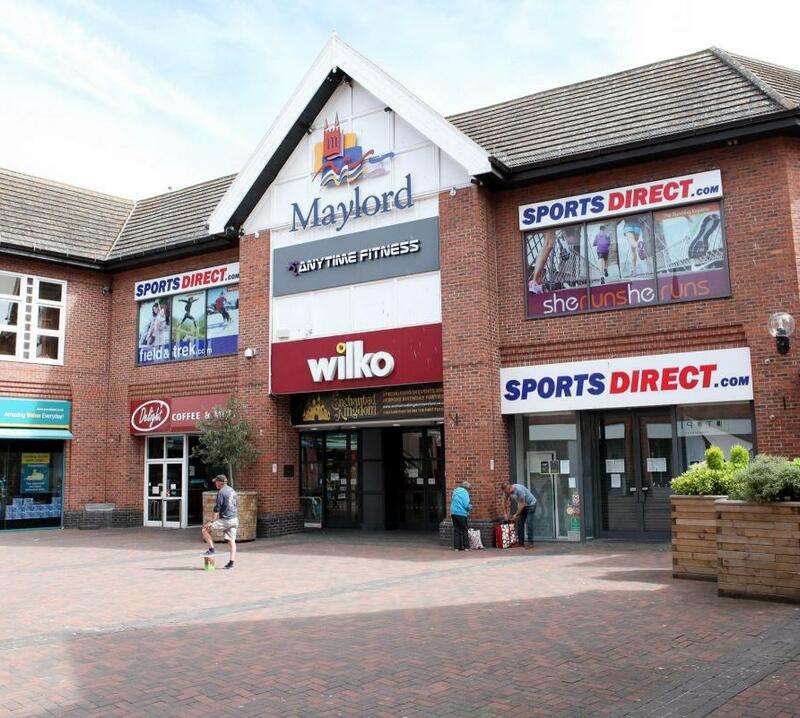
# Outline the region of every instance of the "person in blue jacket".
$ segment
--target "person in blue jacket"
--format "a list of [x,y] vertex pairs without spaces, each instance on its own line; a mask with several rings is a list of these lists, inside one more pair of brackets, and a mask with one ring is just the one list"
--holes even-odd
[[454,540],[454,550],[469,550],[468,525],[467,520],[469,513],[472,508],[469,495],[470,483],[467,481],[462,481],[460,486],[456,487],[453,492],[450,510],[453,524]]

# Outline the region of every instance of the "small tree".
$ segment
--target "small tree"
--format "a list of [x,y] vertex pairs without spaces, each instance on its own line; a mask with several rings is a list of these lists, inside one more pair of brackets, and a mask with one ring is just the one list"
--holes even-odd
[[228,467],[229,478],[232,486],[241,471],[253,463],[259,455],[259,451],[250,440],[250,428],[246,420],[241,415],[241,408],[237,399],[231,394],[226,407],[214,407],[207,419],[197,422],[200,433],[198,446],[193,450],[192,455],[198,457],[205,463],[211,465],[224,465]]

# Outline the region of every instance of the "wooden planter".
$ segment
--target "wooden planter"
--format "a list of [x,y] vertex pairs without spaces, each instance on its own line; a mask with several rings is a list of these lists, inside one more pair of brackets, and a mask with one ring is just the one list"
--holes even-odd
[[715,501],[717,521],[718,595],[723,596],[785,601],[800,604],[800,502],[781,502],[762,504],[724,500]]
[[[237,491],[238,499],[237,503],[239,518],[239,524],[236,542],[249,541],[256,539],[257,515],[257,491]],[[203,492],[203,524],[207,523],[212,520],[214,506],[216,501],[216,492]],[[223,531],[212,531],[212,537],[215,542],[224,542]]]
[[672,531],[672,549],[673,577],[713,581],[717,580],[717,522],[715,501],[726,497],[716,496],[671,495]]

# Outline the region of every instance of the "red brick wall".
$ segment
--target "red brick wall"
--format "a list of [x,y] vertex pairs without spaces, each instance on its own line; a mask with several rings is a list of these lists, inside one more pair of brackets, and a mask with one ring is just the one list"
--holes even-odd
[[[800,236],[800,141],[778,138],[700,152],[537,184],[495,195],[499,295],[500,349],[503,365],[519,365],[748,345],[752,352],[758,448],[763,452],[800,455],[800,401],[798,379],[800,342],[793,344],[791,353],[783,358],[776,354],[774,341],[766,332],[766,321],[772,312],[785,309],[799,319],[797,247]],[[724,216],[732,284],[732,298],[692,302],[676,305],[618,310],[589,315],[533,320],[525,320],[521,232],[518,228],[518,205],[706,170],[720,168],[724,192]]]
[[444,192],[439,197],[445,425],[446,447],[446,478],[448,499],[455,484],[466,479],[474,484],[471,493],[475,519],[494,517],[500,482],[508,477],[508,450],[506,434],[499,407],[499,340],[497,262],[493,228],[495,221],[491,197],[482,189],[470,187],[458,190],[454,196]]
[[0,361],[0,396],[43,397],[72,401],[72,429],[75,439],[65,442],[65,475],[64,502],[67,509],[105,499],[104,472],[106,437],[106,413],[108,350],[107,336],[111,298],[102,294],[102,287],[109,283],[108,277],[99,272],[32,260],[4,256],[0,262],[0,269],[67,281],[67,333],[62,366]]

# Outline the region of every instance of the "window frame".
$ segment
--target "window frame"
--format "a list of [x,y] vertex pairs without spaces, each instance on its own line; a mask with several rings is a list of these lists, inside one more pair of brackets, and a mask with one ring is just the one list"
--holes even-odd
[[[0,355],[0,361],[12,361],[37,364],[56,365],[64,365],[67,317],[67,296],[68,284],[66,280],[36,275],[19,273],[0,270],[0,275],[14,278],[20,280],[20,293],[16,296],[0,292],[0,300],[16,302],[18,305],[16,326],[0,324],[0,331],[14,332],[16,336],[16,351],[14,355]],[[55,337],[58,342],[57,358],[36,357],[36,348],[39,337]],[[59,309],[59,325],[57,329],[38,328],[40,306]],[[60,301],[41,299],[39,295],[41,282],[59,285],[62,292]]]
[[[622,221],[629,217],[640,215],[648,215],[654,233],[656,217],[662,211],[714,203],[719,204],[720,226],[724,247],[723,269],[727,280],[727,293],[706,297],[690,297],[667,300],[660,300],[658,267],[655,261],[651,278],[657,301],[646,304],[629,304],[611,307],[591,308],[590,293],[592,287],[587,267],[586,281],[587,309],[570,312],[560,312],[547,315],[530,314],[528,279],[528,269],[530,265],[528,257],[528,238],[538,231],[533,229],[521,231],[522,267],[522,279],[525,322],[577,316],[582,316],[635,309],[644,309],[661,306],[671,306],[700,301],[713,301],[733,298],[733,285],[731,277],[730,257],[725,212],[725,196],[706,200],[700,199],[674,207],[654,208],[638,211],[632,210],[623,214],[583,219],[577,222],[571,219],[560,222],[546,228],[554,231],[573,226],[581,226],[581,236],[585,236],[588,243],[588,225],[601,223],[605,220]],[[588,262],[588,251],[584,259],[584,263]]]

